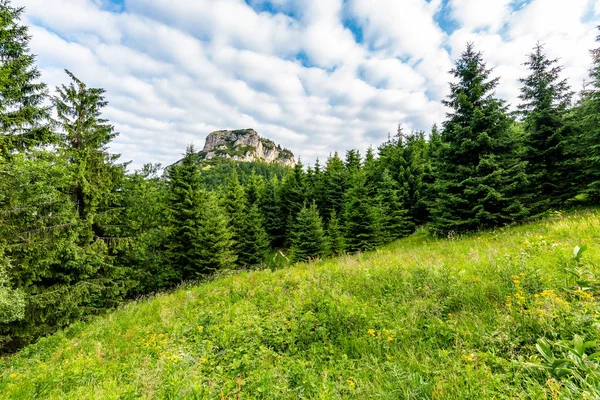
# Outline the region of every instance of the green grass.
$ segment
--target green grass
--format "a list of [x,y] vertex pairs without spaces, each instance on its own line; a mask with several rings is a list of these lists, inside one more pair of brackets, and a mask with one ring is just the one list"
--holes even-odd
[[[33,398],[56,399],[202,398],[263,399],[332,398],[428,399],[501,398],[599,398],[598,360],[586,357],[599,349],[591,342],[577,360],[568,347],[576,334],[586,340],[600,340],[598,277],[600,273],[600,210],[583,210],[536,223],[450,240],[432,239],[422,231],[377,251],[276,270],[241,272],[126,305],[111,314],[73,326],[0,361],[0,397],[10,399]],[[546,343],[556,359],[567,358],[562,364],[544,358],[535,346]],[[573,247],[584,244],[590,246],[579,263],[573,258]],[[566,271],[575,267],[580,278]]]

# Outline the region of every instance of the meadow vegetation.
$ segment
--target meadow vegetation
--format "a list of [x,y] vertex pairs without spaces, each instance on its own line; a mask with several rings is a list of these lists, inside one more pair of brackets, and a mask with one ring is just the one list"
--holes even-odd
[[558,214],[538,222],[459,237],[435,239],[422,229],[409,237],[369,252],[298,264],[286,268],[224,273],[196,286],[186,284],[172,292],[126,304],[114,312],[87,323],[79,322],[22,350],[17,354],[0,360],[0,397],[8,399],[41,398],[49,399],[134,398],[186,399],[201,398],[254,398],[277,399],[318,398],[444,399],[503,398],[591,399],[600,397],[600,250],[600,210],[592,209]]

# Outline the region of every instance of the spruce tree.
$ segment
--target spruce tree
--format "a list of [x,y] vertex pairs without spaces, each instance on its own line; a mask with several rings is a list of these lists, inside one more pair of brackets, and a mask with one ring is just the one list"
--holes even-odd
[[376,196],[377,192],[377,187],[381,180],[381,176],[380,165],[378,161],[375,157],[374,151],[371,145],[367,150],[364,163],[363,168],[365,175],[368,193],[372,197]]
[[358,171],[352,178],[350,189],[346,192],[344,202],[344,213],[345,239],[346,249],[351,252],[371,250],[378,246],[381,238],[380,221],[380,213],[376,206],[372,204],[373,199],[369,198],[366,186],[365,176],[363,171]]
[[436,166],[436,161],[439,157],[439,150],[441,147],[441,134],[436,124],[434,124],[431,129],[431,133],[427,142],[424,154],[424,162],[423,177],[422,181],[423,185],[422,190],[422,200],[426,209],[426,215],[425,222],[431,222],[431,211],[438,197],[436,192],[435,185],[437,178]]
[[524,164],[517,160],[510,133],[511,121],[507,113],[507,108],[503,101],[496,99],[493,91],[498,83],[498,78],[490,79],[491,70],[487,69],[480,53],[475,51],[472,44],[468,44],[451,73],[456,78],[456,82],[450,84],[450,95],[444,103],[451,111],[447,116],[441,138],[442,143],[436,163],[437,179],[435,189],[438,196],[433,208],[434,230],[443,234],[453,231],[457,233],[502,225],[525,218],[528,212],[518,199],[517,189],[526,183]]
[[426,201],[424,197],[424,177],[426,165],[425,153],[427,145],[423,131],[416,131],[411,134],[406,134],[401,124],[399,124],[396,135],[392,137],[385,143],[379,147],[379,160],[381,169],[388,169],[393,178],[398,183],[399,197],[403,205],[408,211],[413,221],[420,224],[424,223],[428,216]]
[[[583,156],[580,166],[584,171],[583,177],[585,181],[585,192],[593,203],[600,203],[600,46],[598,48],[591,50],[592,64],[588,86],[584,92],[581,107],[580,113],[582,117],[582,132],[580,143],[581,148],[580,152]],[[600,33],[597,37],[597,42],[600,43]]]
[[217,196],[213,193],[204,193],[204,200],[197,232],[197,237],[194,243],[194,264],[189,267],[187,275],[190,277],[203,275],[221,270],[233,268],[237,259],[233,246],[232,234],[229,229],[227,216],[219,203]]
[[269,237],[264,226],[264,219],[259,209],[257,204],[252,204],[247,207],[244,219],[244,229],[239,248],[238,259],[238,263],[245,267],[257,265],[263,263],[267,251],[269,247]]
[[100,116],[105,104],[101,89],[87,89],[85,85],[71,76],[78,85],[62,86],[54,100],[60,137],[56,153],[32,145],[26,152],[12,152],[9,178],[0,180],[0,185],[7,188],[0,197],[2,235],[10,244],[5,254],[13,266],[11,272],[13,285],[25,292],[26,304],[25,316],[19,323],[0,327],[0,335],[10,336],[12,343],[8,346],[17,346],[50,332],[90,313],[98,313],[117,304],[134,283],[130,278],[128,269],[114,262],[114,247],[118,243],[120,198],[119,192],[125,168],[116,162],[119,156],[107,154],[106,147],[114,136],[113,127]]
[[205,265],[198,259],[201,249],[198,236],[202,219],[203,207],[205,207],[206,193],[202,190],[199,168],[195,160],[196,155],[195,146],[191,145],[187,148],[185,156],[178,165],[172,165],[168,172],[169,204],[169,225],[171,230],[167,246],[167,254],[172,266],[179,274],[179,279],[188,279],[196,276],[197,271],[203,271]]
[[316,206],[313,202],[310,207],[304,205],[294,220],[294,224],[291,234],[291,255],[293,262],[304,261],[313,258],[323,257],[326,253],[326,249],[327,245],[321,217],[320,217]]
[[352,174],[358,171],[361,167],[361,160],[360,151],[353,149],[351,149],[346,152],[346,156],[344,166],[349,173]]
[[280,187],[277,177],[275,177],[266,183],[264,194],[261,203],[261,212],[264,217],[264,221],[265,229],[269,237],[270,243],[273,248],[283,247],[284,238],[284,220],[280,206],[279,185]]
[[336,152],[333,156],[329,157],[326,163],[324,175],[324,199],[323,197],[324,211],[325,215],[330,215],[333,211],[339,216],[341,216],[345,193],[348,188],[348,175],[344,168],[344,164]]
[[311,197],[315,202],[320,213],[320,214],[324,215],[325,206],[324,202],[325,194],[325,181],[324,172],[321,166],[318,157],[315,163],[311,177],[308,181],[309,191]]
[[563,68],[557,64],[558,60],[550,60],[546,55],[542,45],[538,43],[525,64],[531,73],[525,78],[519,79],[522,84],[520,98],[523,102],[519,106],[519,111],[523,119],[525,134],[523,160],[527,162],[526,170],[529,182],[526,192],[527,204],[532,213],[536,214],[561,205],[567,199],[575,195],[573,180],[570,171],[567,148],[569,138],[564,136],[568,134],[566,114],[569,108],[572,95],[567,80],[559,79]]
[[284,229],[286,240],[291,238],[290,233],[294,223],[294,218],[299,213],[302,208],[304,203],[307,199],[307,191],[308,187],[306,178],[306,174],[303,169],[303,164],[299,161],[291,172],[286,175],[282,181],[280,194],[282,215],[286,218],[285,229]]
[[247,205],[254,205],[260,203],[265,189],[265,183],[263,177],[257,174],[253,168],[251,173],[245,186],[246,199]]
[[35,64],[35,57],[29,52],[29,43],[30,39],[28,27],[19,23],[24,9],[20,7],[13,7],[10,0],[0,0],[0,157],[8,157],[13,151],[20,151],[42,145],[55,142],[55,136],[50,128],[50,107],[45,104],[47,97],[47,90],[46,85],[38,81],[40,73]]
[[334,210],[333,212],[332,210],[327,227],[327,237],[329,246],[329,250],[330,254],[334,255],[338,255],[342,254],[345,248],[343,236],[339,220]]
[[246,208],[246,197],[244,187],[239,183],[237,175],[234,169],[230,174],[227,180],[227,184],[224,190],[223,199],[223,207],[229,220],[229,225],[234,243],[235,252],[238,257],[240,256],[244,236]]
[[94,233],[100,236],[104,233],[100,230],[99,212],[106,213],[114,204],[116,196],[115,192],[121,185],[125,169],[125,164],[117,164],[120,155],[107,153],[107,145],[119,135],[110,123],[101,116],[102,109],[108,104],[104,97],[105,90],[100,88],[90,88],[73,75],[70,71],[66,70],[67,75],[71,78],[70,84],[57,87],[57,95],[52,98],[56,109],[58,122],[63,132],[61,139],[61,148],[66,158],[70,160],[74,180],[72,191],[72,196],[82,220],[89,220],[93,225]]
[[382,237],[384,242],[389,242],[409,235],[414,232],[415,226],[410,217],[407,209],[405,209],[398,195],[397,184],[387,169],[383,171],[381,184],[379,184],[377,198],[381,211],[381,221]]

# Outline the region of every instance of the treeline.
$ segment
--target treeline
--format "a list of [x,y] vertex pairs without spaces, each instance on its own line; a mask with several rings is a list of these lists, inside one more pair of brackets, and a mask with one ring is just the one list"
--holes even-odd
[[11,351],[72,322],[108,309],[127,299],[177,286],[182,281],[202,277],[219,270],[274,265],[370,249],[411,234],[421,225],[440,235],[450,235],[526,221],[576,201],[597,204],[600,200],[600,50],[593,50],[589,82],[575,101],[557,60],[549,60],[539,44],[528,57],[529,74],[521,79],[521,103],[514,114],[494,92],[498,82],[473,46],[469,44],[452,71],[451,92],[445,103],[450,111],[442,125],[428,132],[404,132],[401,127],[389,140],[362,156],[356,149],[306,168],[300,163],[292,169],[262,164],[217,163],[209,166],[199,163],[196,150],[190,145],[183,160],[161,172],[160,166],[150,164],[131,174],[118,155],[108,153],[107,147],[117,134],[111,124],[101,114],[107,104],[102,89],[90,88],[67,70],[68,81],[50,97],[28,48],[28,29],[18,21],[22,11],[4,0],[0,3],[0,352]]

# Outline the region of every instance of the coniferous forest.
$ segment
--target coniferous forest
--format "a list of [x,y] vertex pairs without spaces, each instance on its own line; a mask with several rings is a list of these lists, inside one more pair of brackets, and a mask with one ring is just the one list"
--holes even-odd
[[29,46],[30,34],[20,18],[24,10],[5,0],[0,1],[0,353],[12,352],[71,323],[103,312],[129,300],[175,287],[184,281],[202,279],[225,270],[284,266],[296,262],[371,250],[411,234],[422,226],[434,235],[447,237],[534,220],[563,208],[600,203],[600,49],[591,49],[590,73],[582,91],[576,93],[568,84],[559,60],[548,58],[543,44],[532,44],[531,53],[522,55],[529,74],[520,78],[520,104],[509,105],[495,93],[499,80],[476,47],[468,43],[451,73],[450,94],[444,102],[448,109],[446,118],[428,131],[408,131],[401,126],[383,143],[363,154],[352,149],[306,166],[300,162],[293,168],[257,163],[223,162],[204,169],[192,144],[179,163],[164,168],[151,162],[136,172],[127,171],[128,163],[109,151],[112,140],[119,134],[102,113],[107,104],[103,88],[92,88],[77,78],[77,71],[65,71],[64,84],[53,91],[42,82]]

